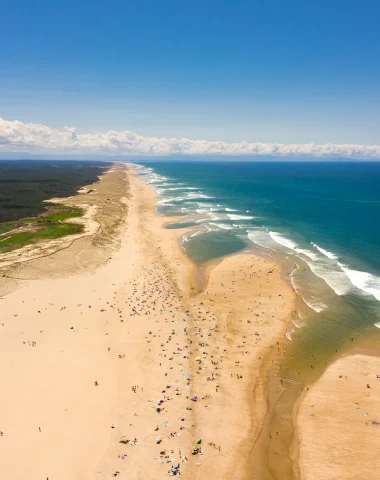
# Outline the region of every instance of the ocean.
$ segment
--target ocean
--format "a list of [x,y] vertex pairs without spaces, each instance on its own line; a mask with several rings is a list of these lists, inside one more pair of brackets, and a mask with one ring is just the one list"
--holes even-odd
[[281,395],[270,399],[272,413],[266,421],[283,430],[283,449],[289,454],[284,454],[282,462],[268,460],[274,478],[285,471],[291,476],[290,446],[293,439],[292,413],[294,404],[305,386],[311,384],[335,358],[348,353],[379,353],[380,341],[380,163],[350,162],[231,162],[157,161],[139,163],[137,167],[140,175],[156,189],[159,197],[157,212],[166,217],[183,217],[167,223],[166,228],[189,228],[180,241],[185,252],[196,264],[201,266],[229,254],[247,251],[271,258],[282,265],[285,276],[297,293],[296,312],[287,330],[286,358],[277,374],[286,380]]
[[[154,185],[160,198],[157,209],[160,214],[167,216],[185,215],[184,220],[171,224],[168,228],[197,227],[181,241],[187,253],[194,261],[199,263],[253,246],[268,254],[279,253],[289,255],[306,263],[313,274],[320,279],[338,296],[355,294],[376,305],[380,299],[380,163],[264,163],[230,162],[155,162],[139,167],[140,174],[146,177],[147,182]],[[309,306],[317,311],[327,308],[326,299],[315,291],[305,299]],[[375,317],[380,321],[380,308]],[[296,270],[292,276],[297,279]]]
[[[345,335],[340,334],[339,342],[346,341],[351,330],[376,330],[380,323],[380,163],[327,162],[283,163],[166,161],[141,163],[138,169],[147,182],[154,185],[159,196],[157,212],[165,216],[184,216],[179,221],[168,223],[167,228],[190,228],[181,241],[186,254],[196,263],[201,264],[222,256],[245,250],[252,251],[268,256],[285,265],[290,281],[302,300],[299,304],[299,317],[289,329],[288,338],[292,339],[297,330],[312,323],[306,320],[314,315],[319,319],[345,315]],[[319,334],[325,336],[324,349],[331,338],[326,324]],[[333,348],[338,339],[333,335]]]

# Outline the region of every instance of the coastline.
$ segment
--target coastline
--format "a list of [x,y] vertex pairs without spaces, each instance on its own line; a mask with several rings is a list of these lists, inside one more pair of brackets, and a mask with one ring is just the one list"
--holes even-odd
[[[118,207],[110,205],[105,193],[104,204],[118,211],[113,226],[105,215],[100,219],[110,235],[92,243],[88,241],[52,255],[50,262],[37,259],[17,270],[23,284],[0,299],[4,319],[0,358],[8,368],[3,380],[4,394],[0,400],[2,444],[0,456],[1,474],[15,478],[99,479],[119,471],[120,478],[163,478],[174,464],[179,463],[182,476],[195,479],[218,474],[218,479],[251,478],[250,449],[260,430],[267,409],[265,383],[261,373],[281,356],[283,345],[276,344],[293,309],[294,291],[282,280],[279,266],[255,256],[243,254],[227,257],[211,269],[206,289],[196,297],[191,295],[192,262],[184,255],[177,239],[182,232],[162,228],[165,219],[155,214],[156,195],[152,187],[145,184],[129,169],[127,175],[118,172],[124,183],[113,193]],[[192,446],[200,438],[202,455],[191,456]],[[21,466],[17,460],[20,449],[27,452]],[[137,439],[135,445],[120,443],[121,438]],[[162,410],[157,414],[157,400],[162,398]]]
[[[217,299],[219,319],[226,316],[230,322],[234,323],[233,333],[225,345],[230,347],[233,342],[238,350],[243,345],[235,345],[239,340],[256,350],[256,357],[250,352],[247,364],[238,366],[245,381],[241,382],[239,390],[234,392],[234,397],[240,396],[238,401],[250,421],[230,412],[234,425],[241,433],[239,440],[237,438],[228,447],[231,452],[235,450],[236,443],[239,443],[235,457],[223,471],[228,471],[226,478],[238,477],[243,479],[259,478],[262,472],[256,456],[252,457],[252,450],[260,443],[259,448],[266,447],[267,439],[260,436],[269,406],[269,388],[267,381],[269,373],[273,374],[271,389],[276,391],[273,395],[278,396],[279,378],[274,374],[279,372],[283,356],[286,350],[285,334],[291,317],[295,312],[295,303],[296,295],[291,284],[285,277],[281,265],[262,255],[239,252],[209,262],[203,268],[196,265],[188,259],[182,247],[180,247],[180,257],[184,258],[190,269],[190,294],[195,293],[193,299],[202,304],[208,303],[208,308],[217,311],[215,304],[211,306],[209,300],[213,294]],[[251,319],[262,314],[253,313],[247,300],[256,304],[255,296],[267,295],[265,308],[273,308],[273,312],[267,314],[266,318],[255,321]],[[282,315],[274,320],[274,313],[279,309],[273,297],[276,290],[282,292],[280,296],[284,299]],[[200,292],[194,293],[197,289],[194,280],[194,272],[203,269],[203,287]],[[175,236],[179,247],[182,236],[193,229],[189,228],[163,231]],[[267,342],[265,347],[259,345],[258,340],[250,344],[246,339],[255,335],[252,330],[254,325],[260,330],[259,341]],[[156,214],[160,231],[168,223],[175,221],[174,217],[163,217]],[[139,180],[146,189],[145,198],[153,191],[154,199],[154,209],[159,198],[152,186]],[[235,375],[237,365],[231,360],[228,369],[228,374]],[[225,280],[221,289],[217,285],[216,278]],[[267,288],[260,289],[264,286],[256,284],[258,279],[265,282]],[[254,272],[249,272],[249,266],[257,268]],[[226,410],[227,406],[225,399],[222,407]],[[252,281],[252,273],[256,273],[256,278]],[[238,472],[236,464],[242,464]],[[248,324],[249,328],[244,327],[244,321]],[[231,411],[237,407],[230,405]],[[237,325],[237,316],[241,325]],[[202,425],[208,424],[202,419]],[[241,294],[237,299],[237,292]],[[221,437],[226,435],[220,432]],[[236,274],[236,280],[232,279]],[[213,472],[211,467],[209,474]],[[268,276],[272,277],[270,282]],[[241,454],[242,449],[245,453]]]

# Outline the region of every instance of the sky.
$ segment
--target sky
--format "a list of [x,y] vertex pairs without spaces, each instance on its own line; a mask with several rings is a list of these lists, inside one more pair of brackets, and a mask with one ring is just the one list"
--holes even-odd
[[[202,141],[212,145],[194,153],[215,153],[215,143],[223,144],[222,153],[246,153],[243,142],[253,145],[276,145],[269,150],[278,153],[278,145],[288,145],[285,151],[291,154],[300,149],[288,147],[296,144],[305,153],[326,152],[326,145],[355,145],[355,148],[333,150],[341,154],[358,154],[358,146],[380,145],[380,31],[378,24],[380,5],[378,1],[304,0],[216,1],[212,0],[172,1],[118,1],[2,0],[0,20],[0,114],[0,154],[17,151],[35,153],[43,151],[88,153],[92,148],[105,154],[134,154],[130,142],[126,150],[125,132],[144,139],[144,153],[161,154],[146,147],[152,138],[165,143],[165,153],[189,153],[188,148],[179,147],[182,138],[192,142]],[[95,140],[111,131],[118,134],[111,149],[92,141],[83,146],[83,135],[92,135]],[[48,144],[29,138],[42,128],[50,129]],[[62,135],[74,129],[76,140],[62,145]],[[176,148],[169,147],[168,139],[176,139]],[[124,144],[122,152],[114,148],[117,142]],[[317,149],[304,146],[310,144],[324,146]],[[371,149],[370,156],[378,155],[380,151]],[[361,147],[360,155],[369,155]],[[257,147],[250,147],[250,153],[257,151]]]

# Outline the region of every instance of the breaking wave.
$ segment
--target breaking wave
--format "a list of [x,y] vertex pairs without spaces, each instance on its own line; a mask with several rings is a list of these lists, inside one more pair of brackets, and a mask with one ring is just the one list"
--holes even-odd
[[338,258],[335,254],[324,249],[316,244],[312,242],[310,243],[320,252],[328,258],[332,260],[334,260]]

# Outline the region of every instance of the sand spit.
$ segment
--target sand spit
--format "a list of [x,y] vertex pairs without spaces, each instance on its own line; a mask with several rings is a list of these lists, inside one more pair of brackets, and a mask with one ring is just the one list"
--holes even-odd
[[266,410],[265,393],[266,378],[259,375],[280,347],[275,341],[284,331],[293,306],[293,291],[281,280],[279,267],[259,257],[240,255],[227,258],[211,271],[208,287],[201,295],[194,297],[189,293],[193,266],[183,253],[177,240],[181,232],[161,228],[165,220],[155,214],[156,194],[131,171],[126,176],[125,165],[119,165],[100,180],[91,196],[91,205],[96,206],[100,234],[81,239],[51,255],[3,269],[0,330],[0,360],[2,367],[2,393],[0,397],[0,478],[39,480],[102,480],[115,477],[131,480],[160,479],[172,476],[192,479],[248,479],[248,455],[261,427]]
[[380,461],[378,453],[380,448],[380,377],[380,358],[361,355],[346,356],[330,365],[319,380],[306,393],[301,402],[297,419],[299,461],[301,480],[375,480],[379,479]]

